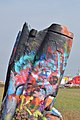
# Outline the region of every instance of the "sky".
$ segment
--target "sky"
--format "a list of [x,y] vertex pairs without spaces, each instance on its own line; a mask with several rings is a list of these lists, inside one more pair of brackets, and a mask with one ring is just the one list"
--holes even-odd
[[19,30],[21,30],[24,23],[25,22],[26,22],[32,27],[30,28],[34,28],[38,30],[41,30],[48,27],[49,26],[53,23],[57,23],[62,25],[66,25],[68,28],[74,35],[73,43],[71,51],[66,68],[64,76],[65,75],[69,75],[73,76],[76,75],[77,72],[80,67],[80,13],[79,15],[80,9],[80,0],[0,0],[0,80],[5,81],[8,64],[13,47]]

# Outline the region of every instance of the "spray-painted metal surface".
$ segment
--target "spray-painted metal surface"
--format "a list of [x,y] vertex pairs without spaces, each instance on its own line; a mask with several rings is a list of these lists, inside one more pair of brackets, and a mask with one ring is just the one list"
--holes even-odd
[[15,43],[13,51],[10,60],[6,79],[4,95],[3,96],[2,111],[1,119],[4,120],[55,120],[53,119],[58,120],[58,118],[62,119],[62,116],[59,111],[54,108],[54,102],[58,91],[59,85],[63,76],[67,62],[71,49],[72,45],[73,35],[71,32],[69,32],[67,28],[58,24],[53,24],[49,27],[41,31],[38,31],[34,29],[30,30],[28,28],[27,24],[25,23],[21,32],[19,32],[17,39]]

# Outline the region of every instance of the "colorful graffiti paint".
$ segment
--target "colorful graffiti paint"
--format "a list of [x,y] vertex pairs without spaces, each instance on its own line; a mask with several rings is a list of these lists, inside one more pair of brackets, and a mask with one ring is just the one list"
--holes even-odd
[[73,38],[73,34],[70,32],[68,30],[65,26],[62,26],[57,24],[53,24],[49,27],[41,31],[38,31],[34,29],[29,30],[27,24],[25,23],[21,32],[19,32],[17,39],[15,43],[13,51],[10,60],[6,79],[4,95],[3,96],[2,107],[2,111],[1,120],[55,120],[62,119],[62,116],[60,112],[55,108],[54,109],[54,104],[59,87],[62,78],[67,64],[67,60],[69,56],[71,50]]

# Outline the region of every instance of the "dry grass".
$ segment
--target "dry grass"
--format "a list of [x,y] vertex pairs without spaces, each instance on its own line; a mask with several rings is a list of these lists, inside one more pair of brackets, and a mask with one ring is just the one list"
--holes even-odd
[[80,120],[80,89],[69,89],[71,88],[67,89],[69,88],[63,88],[65,89],[60,89],[57,96],[55,104],[55,107],[62,113],[63,117],[64,120]]
[[2,86],[0,86],[0,107],[1,105],[2,97],[3,95],[4,87]]
[[64,110],[66,111],[61,111],[61,112],[63,116],[63,120],[80,120],[80,110]]

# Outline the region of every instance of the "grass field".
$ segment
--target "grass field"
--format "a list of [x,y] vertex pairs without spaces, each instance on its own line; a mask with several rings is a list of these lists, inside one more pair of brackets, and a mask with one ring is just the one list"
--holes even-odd
[[[56,98],[55,105],[56,108],[61,112],[63,116],[63,120],[80,120],[80,89],[76,89],[64,88],[60,88],[58,94]],[[1,102],[3,91],[3,87],[0,87],[0,104],[1,106]]]
[[4,89],[1,85],[0,88],[0,105],[1,107],[1,102],[3,94]]
[[63,116],[63,120],[80,120],[80,89],[76,88],[77,89],[63,88],[65,89],[60,88],[58,94],[56,98],[55,105],[56,108],[61,112]]

